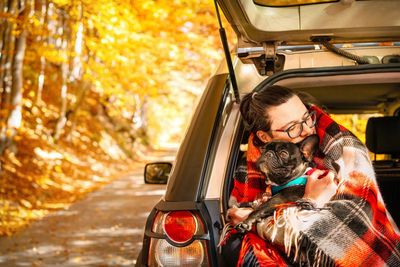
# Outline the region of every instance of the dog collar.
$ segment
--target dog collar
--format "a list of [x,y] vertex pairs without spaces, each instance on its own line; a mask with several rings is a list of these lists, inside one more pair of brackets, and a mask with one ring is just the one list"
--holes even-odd
[[293,180],[292,180],[285,184],[277,186],[271,186],[271,191],[272,195],[278,194],[277,193],[285,188],[298,185],[306,185],[307,180],[307,176],[305,175],[303,175],[299,177]]

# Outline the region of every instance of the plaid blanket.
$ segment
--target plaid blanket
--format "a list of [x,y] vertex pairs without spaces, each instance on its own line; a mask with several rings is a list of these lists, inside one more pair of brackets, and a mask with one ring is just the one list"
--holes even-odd
[[[320,149],[315,158],[316,163],[337,173],[339,184],[336,195],[322,209],[306,208],[297,205],[277,210],[274,216],[266,219],[257,224],[256,232],[245,233],[239,257],[238,266],[267,266],[274,265],[283,266],[293,264],[304,266],[400,266],[400,237],[395,231],[388,219],[383,201],[377,185],[375,175],[365,146],[349,131],[335,122],[317,107],[313,106],[309,109],[317,111],[317,133],[320,138]],[[238,168],[235,176],[234,187],[229,201],[230,205],[253,201],[269,188],[263,176],[256,168],[255,163],[260,155],[260,151],[253,144],[250,135],[246,163]],[[339,170],[333,165],[340,165]]]

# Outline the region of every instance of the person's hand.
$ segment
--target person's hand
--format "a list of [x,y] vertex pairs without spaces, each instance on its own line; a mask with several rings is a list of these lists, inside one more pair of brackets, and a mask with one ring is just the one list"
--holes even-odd
[[309,199],[315,203],[317,207],[321,207],[329,201],[335,194],[338,187],[336,182],[334,173],[330,171],[325,174],[323,170],[315,170],[310,176],[309,174],[307,181],[303,198]]
[[234,207],[227,210],[227,216],[231,221],[234,224],[232,225],[236,225],[241,222],[244,221],[253,210],[252,208],[240,208]]

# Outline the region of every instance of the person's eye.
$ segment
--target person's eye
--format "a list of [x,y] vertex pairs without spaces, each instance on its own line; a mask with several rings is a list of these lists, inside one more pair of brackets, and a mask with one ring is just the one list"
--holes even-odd
[[289,133],[294,132],[296,131],[299,125],[300,124],[296,123],[288,127],[285,131]]
[[314,119],[314,115],[315,114],[311,113],[310,114],[309,113],[305,119],[305,121],[308,126],[312,126],[314,122],[315,118]]
[[312,117],[311,115],[313,115],[311,113],[307,113],[307,115],[303,117],[303,121],[305,122],[309,121]]

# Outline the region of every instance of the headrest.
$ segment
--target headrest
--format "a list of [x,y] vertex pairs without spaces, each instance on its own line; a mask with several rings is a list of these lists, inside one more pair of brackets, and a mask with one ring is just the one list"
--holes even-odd
[[393,156],[400,156],[400,117],[373,117],[369,119],[367,123],[366,134],[366,145],[368,149],[372,152],[376,154],[390,154]]

